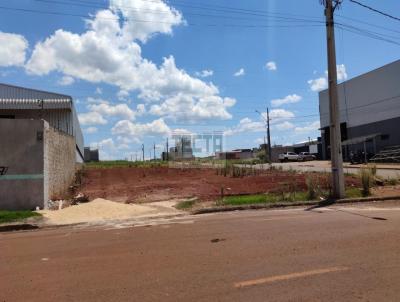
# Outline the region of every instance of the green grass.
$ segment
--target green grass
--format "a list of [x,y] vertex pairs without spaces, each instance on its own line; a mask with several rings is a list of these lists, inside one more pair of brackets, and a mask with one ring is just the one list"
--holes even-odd
[[180,202],[175,206],[176,208],[176,209],[180,210],[184,210],[191,209],[196,202],[196,200],[194,199],[190,199],[192,200],[188,200]]
[[237,205],[256,204],[267,203],[282,202],[287,201],[285,202],[303,201],[307,200],[307,192],[297,192],[295,193],[289,193],[281,195],[279,194],[266,194],[246,195],[242,195],[226,196],[220,203],[224,205]]
[[135,162],[123,160],[117,160],[113,161],[109,161],[89,162],[84,165],[88,168],[107,168],[126,167],[156,167],[167,166],[169,162],[163,161],[137,161]]
[[4,223],[13,222],[21,220],[32,217],[38,217],[43,216],[40,214],[35,212],[29,211],[12,211],[0,210],[0,223]]
[[[225,205],[238,205],[259,204],[281,202],[309,201],[308,192],[295,192],[297,193],[274,194],[266,193],[268,194],[241,195],[225,196],[222,201],[219,201],[218,204]],[[357,198],[362,197],[362,193],[360,188],[352,187],[354,188],[346,188],[346,198]],[[327,193],[323,195],[329,195]]]
[[360,188],[352,187],[351,188],[347,188],[346,191],[346,198],[358,198],[363,197],[362,192]]

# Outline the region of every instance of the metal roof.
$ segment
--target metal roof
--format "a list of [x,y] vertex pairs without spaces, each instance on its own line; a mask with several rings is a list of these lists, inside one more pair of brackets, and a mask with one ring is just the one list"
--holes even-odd
[[0,98],[0,109],[71,109],[72,105],[72,99],[4,99]]

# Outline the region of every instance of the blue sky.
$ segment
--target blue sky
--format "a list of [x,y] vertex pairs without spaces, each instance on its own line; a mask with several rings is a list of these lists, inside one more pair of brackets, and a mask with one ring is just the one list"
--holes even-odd
[[[147,156],[153,142],[157,144],[157,154],[161,152],[166,139],[174,133],[203,133],[213,131],[224,131],[225,149],[254,147],[264,140],[265,130],[263,120],[255,110],[265,113],[267,105],[271,110],[272,140],[273,144],[291,144],[319,136],[318,91],[326,87],[326,48],[323,9],[318,0],[214,1],[113,0],[109,1],[81,0],[18,0],[1,2],[0,39],[2,46],[0,53],[0,82],[69,94],[76,100],[86,145],[99,146],[102,158],[134,158],[144,142]],[[399,22],[394,21],[345,0],[336,17],[338,23],[364,30],[361,36],[340,28],[336,30],[338,74],[342,81],[399,59],[400,46],[365,36],[365,29],[400,44]],[[364,3],[390,13],[400,11],[400,4],[395,0],[380,2],[364,0]]]

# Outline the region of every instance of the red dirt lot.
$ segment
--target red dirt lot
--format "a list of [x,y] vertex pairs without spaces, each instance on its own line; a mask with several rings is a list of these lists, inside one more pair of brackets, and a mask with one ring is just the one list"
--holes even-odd
[[[306,189],[306,178],[305,174],[277,171],[263,171],[258,175],[245,176],[240,178],[226,177],[217,174],[215,169],[196,168],[184,169],[163,167],[149,168],[125,167],[123,168],[91,168],[86,170],[81,191],[88,195],[90,199],[103,198],[110,200],[129,203],[152,202],[180,198],[196,197],[203,201],[214,200],[220,196],[222,186],[225,195],[246,194],[272,192],[282,190],[288,190],[288,186],[295,186],[297,192]],[[319,176],[321,183],[326,183],[327,175]],[[355,179],[348,179],[348,183],[355,183]]]

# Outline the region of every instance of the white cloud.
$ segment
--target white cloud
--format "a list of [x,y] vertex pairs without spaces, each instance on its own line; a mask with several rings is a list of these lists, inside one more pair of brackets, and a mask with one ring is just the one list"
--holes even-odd
[[264,122],[256,121],[254,121],[249,118],[244,118],[242,119],[241,119],[238,125],[232,128],[225,131],[224,130],[224,135],[230,136],[236,134],[244,133],[249,132],[261,132],[266,130]]
[[126,100],[129,96],[129,92],[125,90],[119,90],[117,94],[118,99],[121,100]]
[[282,123],[280,123],[275,125],[275,128],[280,131],[290,130],[291,129],[295,128],[295,125],[290,122],[286,121]]
[[[293,112],[283,109],[274,109],[269,112],[269,115],[271,123],[272,124],[283,122],[283,121],[291,119],[295,117],[295,115]],[[265,111],[263,114],[264,119],[268,118],[267,117],[267,113]]]
[[25,61],[26,51],[28,47],[28,43],[26,39],[21,35],[9,33],[5,33],[0,31],[0,66],[8,67],[9,66],[22,66]]
[[267,62],[265,66],[268,70],[272,71],[276,71],[277,70],[277,66],[276,62],[272,61],[268,61],[270,62]]
[[[98,11],[93,18],[87,21],[88,30],[79,35],[60,29],[43,41],[36,44],[26,66],[27,72],[39,75],[45,75],[53,71],[57,71],[73,77],[95,83],[102,82],[117,86],[125,96],[129,91],[138,91],[138,97],[147,102],[158,103],[161,107],[172,100],[181,99],[189,100],[193,107],[185,107],[187,118],[192,117],[196,119],[207,118],[225,118],[231,115],[225,111],[226,98],[221,97],[218,89],[214,84],[205,82],[200,79],[192,77],[184,70],[177,68],[174,57],[170,56],[163,59],[163,63],[159,66],[142,57],[142,51],[138,41],[145,42],[156,33],[171,34],[173,26],[185,23],[180,13],[160,0],[149,1],[131,0],[112,0],[110,9]],[[207,104],[215,105],[215,102],[223,107],[216,110],[222,114],[204,114],[204,110],[215,111],[215,106],[204,108]],[[127,6],[139,7],[140,14],[135,10],[127,9]],[[158,22],[140,22],[144,19]],[[153,12],[163,9],[163,14]],[[157,111],[161,117],[163,111]],[[193,112],[201,114],[196,116]]]
[[212,71],[214,70],[203,70],[200,72],[196,72],[195,74],[196,76],[204,78],[212,76],[214,72]]
[[124,119],[133,120],[135,119],[135,112],[128,107],[128,105],[124,104],[111,105],[106,103],[101,103],[99,104],[92,104],[88,105],[88,109],[93,112],[95,112],[101,114],[102,116],[106,116],[119,117]]
[[319,77],[321,78],[313,79],[309,80],[308,83],[310,85],[310,89],[315,92],[318,92],[323,90],[327,88],[328,88],[328,81],[326,77]]
[[118,121],[112,129],[112,134],[121,136],[126,137],[129,139],[136,139],[145,136],[167,136],[171,133],[170,129],[163,119],[158,119],[151,122],[142,124],[138,123],[134,123],[130,121],[126,120]]
[[107,121],[100,113],[96,112],[88,112],[86,113],[82,113],[78,115],[78,117],[80,124],[85,125],[102,125],[107,124]]
[[[328,88],[328,73],[329,72],[325,71],[325,76],[314,79],[309,80],[308,83],[310,85],[310,89],[313,91],[318,92],[324,90]],[[341,82],[347,80],[348,76],[346,70],[346,68],[344,64],[339,64],[341,65],[337,65],[337,78],[338,82]]]
[[213,119],[220,119],[224,120],[231,119],[232,115],[226,110],[235,104],[236,100],[229,98],[222,98],[218,96],[206,96],[195,99],[189,95],[183,94],[179,94],[168,99],[160,105],[152,105],[149,112],[152,114],[165,117],[174,120],[182,120],[190,122],[195,122],[200,120]]
[[302,97],[296,94],[291,94],[293,95],[289,95],[281,99],[275,99],[271,101],[272,106],[276,107],[280,106],[284,104],[289,104],[296,103],[300,101],[301,101]]
[[337,65],[337,77],[339,82],[347,80],[348,76],[346,70],[346,68],[344,64],[339,64],[341,65]]
[[144,104],[138,104],[136,108],[137,114],[138,115],[144,115],[142,114],[146,113],[146,108]]
[[245,75],[245,71],[244,68],[240,68],[238,71],[233,74],[236,78],[237,77],[244,76]]
[[95,93],[101,95],[103,91],[102,88],[98,87],[96,87]]
[[300,133],[305,133],[309,132],[316,131],[320,128],[320,121],[315,121],[303,127],[295,127],[295,132]]
[[75,81],[73,77],[69,76],[63,76],[58,82],[59,85],[66,86],[73,84]]
[[182,14],[174,8],[167,5],[166,1],[160,0],[145,1],[139,0],[110,0],[110,8],[113,13],[122,15],[125,21],[122,27],[122,36],[128,40],[138,40],[145,42],[154,35],[159,33],[166,34],[172,34],[172,28],[177,25],[184,24],[184,20]]
[[98,129],[95,127],[90,127],[86,128],[83,130],[86,134],[90,134],[97,133]]
[[90,143],[90,147],[93,148],[97,148],[99,149],[100,157],[101,160],[106,160],[120,158],[120,152],[121,150],[125,150],[129,148],[129,144],[119,143],[120,144],[115,143],[113,139],[111,138],[107,138],[100,141]]

